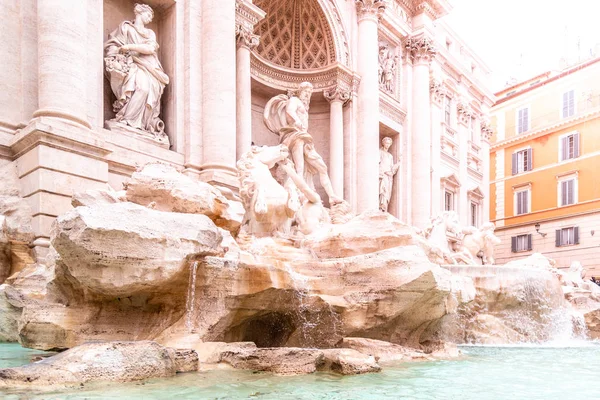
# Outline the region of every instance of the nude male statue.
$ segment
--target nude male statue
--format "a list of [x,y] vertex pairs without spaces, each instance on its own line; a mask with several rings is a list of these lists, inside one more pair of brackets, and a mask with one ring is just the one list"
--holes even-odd
[[296,172],[303,178],[310,188],[314,189],[313,175],[318,174],[320,181],[328,196],[330,205],[344,201],[334,193],[325,162],[315,149],[312,136],[308,132],[308,113],[310,100],[314,86],[308,82],[304,82],[299,85],[298,93],[292,96],[284,95],[278,95],[269,100],[264,111],[264,122],[269,130],[279,135],[281,144],[285,144],[290,150],[290,156],[294,164]]

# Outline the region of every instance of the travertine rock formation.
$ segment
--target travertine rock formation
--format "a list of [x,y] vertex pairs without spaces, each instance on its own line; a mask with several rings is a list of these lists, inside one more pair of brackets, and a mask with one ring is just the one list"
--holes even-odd
[[0,387],[16,387],[20,386],[38,388],[54,388],[64,386],[71,386],[94,381],[110,381],[123,382],[154,378],[174,376],[178,372],[185,372],[193,370],[194,358],[197,366],[197,356],[192,352],[182,352],[162,346],[155,342],[149,341],[139,341],[135,342],[122,342],[88,343],[71,349],[37,363],[27,365],[23,367],[0,369]]
[[142,293],[150,293],[164,290],[166,285],[181,277],[187,277],[188,265],[193,259],[208,255],[216,255],[221,253],[220,244],[222,237],[214,223],[206,216],[156,211],[130,203],[116,203],[89,207],[78,207],[61,216],[56,220],[53,232],[52,243],[71,276],[87,290],[108,296],[125,297]]
[[377,372],[381,371],[381,367],[377,363],[375,359],[372,355],[367,355],[352,349],[341,348],[339,349],[327,349],[323,350],[324,358],[323,366],[322,364],[318,369],[332,371],[344,375],[353,375],[367,373]]
[[34,234],[31,225],[31,210],[27,202],[21,197],[19,180],[15,162],[0,167],[0,285],[11,275],[20,270],[30,263],[34,263],[34,257],[30,247],[34,239]]
[[342,339],[337,345],[336,347],[353,349],[361,353],[374,356],[377,363],[386,363],[402,361],[425,360],[430,360],[431,358],[422,351],[418,351],[414,349],[379,340],[354,337],[348,337]]
[[495,344],[518,343],[538,343],[548,341],[572,328],[570,309],[564,298],[560,282],[551,267],[550,260],[540,255],[536,255],[525,259],[509,263],[504,266],[446,266],[453,274],[469,277],[473,280],[476,290],[475,300],[459,309],[458,313],[444,318],[443,338],[456,343],[476,343]]
[[206,183],[191,178],[180,173],[171,165],[159,163],[149,163],[133,174],[126,186],[126,197],[127,201],[146,206],[161,211],[192,214],[202,214],[208,216],[220,227],[235,232],[239,229],[244,212],[240,202],[226,199],[218,189]]

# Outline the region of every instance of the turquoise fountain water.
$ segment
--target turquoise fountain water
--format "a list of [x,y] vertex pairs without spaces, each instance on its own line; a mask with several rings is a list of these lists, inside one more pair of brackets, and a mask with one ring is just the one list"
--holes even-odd
[[[0,393],[0,397],[11,400],[22,399],[160,399],[175,398],[179,400],[190,399],[313,399],[406,399],[427,400],[434,399],[485,400],[525,399],[529,400],[576,399],[600,399],[600,389],[598,382],[600,375],[600,343],[580,342],[563,345],[494,347],[472,346],[461,347],[465,356],[458,360],[389,365],[382,373],[345,377],[321,373],[304,376],[282,377],[266,373],[226,370],[180,374],[174,378],[122,384],[116,383],[88,385],[67,391],[43,393],[20,392],[16,391]],[[17,345],[0,344],[0,368],[28,363],[31,355],[39,352],[23,349]]]

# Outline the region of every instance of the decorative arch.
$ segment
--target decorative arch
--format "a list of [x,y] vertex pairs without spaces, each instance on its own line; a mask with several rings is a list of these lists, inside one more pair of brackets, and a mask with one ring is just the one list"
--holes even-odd
[[252,77],[264,84],[279,89],[291,89],[304,80],[310,80],[318,91],[334,86],[341,80],[351,86],[355,78],[350,69],[350,52],[347,38],[335,0],[254,0],[254,4],[266,12],[266,17],[254,28],[255,34],[260,36],[259,46],[253,51],[251,61]]

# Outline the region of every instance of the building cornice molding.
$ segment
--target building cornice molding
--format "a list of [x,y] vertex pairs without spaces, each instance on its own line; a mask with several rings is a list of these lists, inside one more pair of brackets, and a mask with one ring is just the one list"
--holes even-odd
[[496,143],[490,146],[490,150],[493,151],[501,149],[530,141],[531,139],[535,139],[555,132],[556,130],[563,129],[570,127],[588,119],[591,119],[600,116],[600,108],[596,108],[590,112],[564,120],[530,132],[524,135],[515,136]]
[[354,93],[358,90],[360,79],[359,75],[349,69],[340,63],[335,63],[319,69],[301,70],[287,68],[267,62],[253,52],[251,55],[251,76],[257,81],[275,89],[284,91],[291,90],[297,90],[299,84],[305,81],[311,82],[314,88],[314,92],[320,92],[337,86],[341,88],[340,90],[348,90]]

